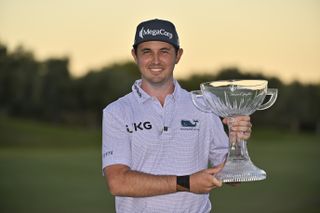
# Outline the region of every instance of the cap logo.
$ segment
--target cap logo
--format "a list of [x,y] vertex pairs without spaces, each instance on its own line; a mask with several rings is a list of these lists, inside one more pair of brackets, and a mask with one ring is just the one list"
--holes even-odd
[[169,32],[164,29],[149,29],[149,28],[145,30],[143,26],[139,32],[139,36],[142,40],[146,35],[156,36],[160,35],[168,37],[170,39],[172,39],[173,35],[173,34]]

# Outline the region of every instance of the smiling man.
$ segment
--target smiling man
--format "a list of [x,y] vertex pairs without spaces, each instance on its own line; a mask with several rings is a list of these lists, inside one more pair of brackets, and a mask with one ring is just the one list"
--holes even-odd
[[[193,105],[190,93],[180,87],[179,83],[173,78],[173,72],[183,53],[179,43],[178,35],[174,26],[170,21],[155,19],[140,23],[137,27],[132,53],[134,59],[138,66],[141,73],[141,79],[136,81],[132,87],[132,92],[110,104],[103,111],[103,144],[102,148],[103,170],[110,191],[116,198],[116,212],[172,212],[176,213],[183,212],[193,212],[197,213],[210,212],[211,208],[211,203],[209,199],[209,193],[212,189],[222,186],[222,182],[213,176],[222,169],[228,150],[228,140],[220,118],[210,113],[201,112]],[[233,126],[234,134],[238,134],[240,138],[247,140],[251,133],[251,125],[249,116],[240,116],[235,118]],[[211,167],[207,168],[209,162]]]

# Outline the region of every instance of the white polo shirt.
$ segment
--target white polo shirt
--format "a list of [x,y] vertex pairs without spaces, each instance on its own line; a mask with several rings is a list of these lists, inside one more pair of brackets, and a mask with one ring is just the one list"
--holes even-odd
[[[139,171],[156,175],[188,175],[207,168],[209,162],[214,166],[223,162],[228,151],[228,139],[221,122],[220,118],[210,113],[205,113],[198,110],[192,102],[190,93],[180,87],[180,85],[174,80],[175,88],[173,94],[167,96],[163,108],[157,99],[150,96],[140,88],[141,80],[137,80],[132,87],[132,92],[110,104],[103,110],[102,155],[103,168],[109,165],[118,164],[123,164],[128,166],[133,170]],[[116,210],[118,213],[167,212],[177,213],[182,212],[194,213],[209,212],[211,208],[211,204],[209,198],[209,194],[196,194],[188,192],[177,192],[170,194],[140,198],[126,197],[116,197]]]

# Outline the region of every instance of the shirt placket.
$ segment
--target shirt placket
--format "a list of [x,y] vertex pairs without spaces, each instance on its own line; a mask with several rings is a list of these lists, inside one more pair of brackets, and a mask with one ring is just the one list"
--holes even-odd
[[161,139],[162,139],[164,143],[168,142],[172,136],[172,130],[173,132],[172,124],[171,126],[174,116],[174,106],[172,96],[168,96],[166,99],[165,104],[163,108],[163,130],[161,135]]
[[153,98],[153,108],[155,111],[157,115],[156,117],[158,130],[159,132],[159,139],[163,142],[161,143],[165,142],[171,138],[172,132],[171,124],[173,120],[174,114],[174,106],[172,96],[168,96],[165,101],[165,102],[164,106],[161,106],[160,102],[155,98]]

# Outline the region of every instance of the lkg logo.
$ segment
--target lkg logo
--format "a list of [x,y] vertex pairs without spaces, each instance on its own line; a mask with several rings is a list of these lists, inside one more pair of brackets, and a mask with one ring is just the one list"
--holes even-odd
[[127,124],[126,126],[127,132],[132,133],[134,132],[132,131],[137,131],[147,129],[147,130],[152,129],[152,126],[150,122],[148,121],[144,122],[134,123],[132,124],[132,128],[131,130]]

